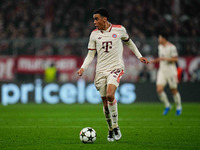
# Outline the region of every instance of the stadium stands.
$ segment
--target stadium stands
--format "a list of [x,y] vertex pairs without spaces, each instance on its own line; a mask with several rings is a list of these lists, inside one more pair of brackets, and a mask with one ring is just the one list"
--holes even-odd
[[[100,1],[92,0],[60,0],[59,2],[54,0],[18,0],[20,1],[11,0],[9,1],[0,1],[0,54],[9,55],[19,55],[23,54],[34,55],[52,55],[56,54],[67,55],[85,55],[87,51],[86,47],[89,34],[94,29],[92,17],[92,14],[95,9],[99,7],[106,6],[109,10],[112,18],[110,21],[114,24],[123,24],[127,29],[131,37],[135,38],[138,44],[144,55],[155,55],[155,48],[157,37],[157,33],[160,29],[165,28],[171,36],[172,40],[180,47],[180,55],[199,55],[199,42],[200,30],[198,30],[200,23],[200,13],[198,10],[198,6],[200,6],[200,2],[195,0],[174,0],[170,1],[148,0],[132,0],[128,1],[114,0],[104,0]],[[188,46],[192,43],[192,47]],[[82,39],[77,41],[77,39]]]

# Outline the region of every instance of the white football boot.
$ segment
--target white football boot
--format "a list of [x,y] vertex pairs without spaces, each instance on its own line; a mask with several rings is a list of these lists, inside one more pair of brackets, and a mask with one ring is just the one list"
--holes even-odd
[[119,140],[121,139],[122,135],[119,127],[115,128],[113,130],[114,135],[114,139],[118,141]]

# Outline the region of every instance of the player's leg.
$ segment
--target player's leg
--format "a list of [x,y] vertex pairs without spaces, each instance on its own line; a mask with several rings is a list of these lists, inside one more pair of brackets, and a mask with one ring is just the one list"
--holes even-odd
[[112,130],[112,121],[110,115],[109,108],[108,110],[107,98],[106,97],[102,97],[103,103],[103,110],[106,120],[106,121],[108,125],[108,128],[111,132]]
[[115,92],[117,88],[115,85],[111,84],[110,83],[107,87],[107,95],[106,95],[108,102],[108,108],[110,112],[112,120],[112,126],[114,134],[114,136],[115,140],[119,140],[120,139],[122,135],[118,124],[118,107],[117,102],[114,96],[115,94]]
[[163,115],[167,115],[171,108],[171,106],[167,97],[166,93],[164,91],[164,87],[161,85],[157,85],[157,93],[160,100],[161,101],[164,103],[165,107],[164,112],[163,110]]
[[120,80],[123,74],[123,70],[119,69],[117,69],[113,70],[108,76],[107,85],[107,90],[106,95],[108,102],[108,108],[110,112],[112,121],[112,125],[114,133],[114,136],[115,140],[119,140],[120,139],[122,135],[118,124],[118,107],[117,102],[115,98],[115,92],[117,88],[119,85]]
[[[103,110],[104,114],[108,127],[108,134],[107,139],[109,142],[113,142],[114,140],[114,136],[112,124],[111,114],[108,108],[108,101],[106,96],[104,96],[102,97],[103,105]],[[105,95],[101,92],[100,93],[101,95]]]
[[173,97],[174,101],[176,105],[176,115],[181,115],[182,111],[181,101],[181,97],[177,89],[178,85],[178,81],[177,74],[175,73],[173,74],[172,74],[168,81],[169,86]]
[[166,94],[164,90],[164,89],[163,85],[157,85],[157,93],[160,100],[164,103],[165,107],[170,107],[170,104]]
[[113,134],[112,121],[110,115],[109,109],[108,108],[108,104],[106,96],[104,96],[103,98],[102,96],[103,104],[103,110],[106,120],[106,121],[108,125],[108,134],[107,139],[109,142],[113,142],[114,140]]
[[171,90],[175,104],[176,104],[176,115],[181,115],[182,111],[181,98],[180,94],[177,89],[171,89]]
[[108,101],[108,108],[111,114],[112,120],[112,126],[113,128],[117,128],[118,126],[118,115],[117,102],[114,96],[115,94],[115,92],[117,88],[115,85],[111,84],[110,83],[107,87],[107,92],[106,96]]
[[112,121],[110,116],[110,112],[109,112],[107,100],[106,95],[106,91],[107,87],[106,82],[107,82],[107,78],[105,78],[101,73],[97,73],[99,74],[96,74],[94,82],[97,90],[98,90],[101,96],[103,103],[103,111],[106,121],[108,125],[108,134],[107,139],[109,142],[113,142],[114,141],[113,132],[112,125]]
[[156,88],[157,93],[158,97],[160,100],[160,101],[164,103],[165,108],[163,112],[163,115],[167,115],[170,109],[171,109],[171,105],[170,104],[167,96],[164,90],[165,84],[166,86],[166,80],[165,76],[163,72],[159,71],[157,75],[157,79],[156,84],[157,85]]

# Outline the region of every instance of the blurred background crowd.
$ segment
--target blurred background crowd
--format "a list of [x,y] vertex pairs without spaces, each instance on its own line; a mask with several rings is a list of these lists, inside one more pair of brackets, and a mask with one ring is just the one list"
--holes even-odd
[[48,0],[0,0],[0,55],[18,56],[23,55],[35,55],[39,56],[58,55],[66,55],[85,56],[87,53],[87,44],[89,36],[92,30],[94,30],[93,19],[93,15],[94,10],[100,7],[106,7],[110,13],[109,21],[113,24],[121,24],[125,26],[130,36],[136,44],[139,49],[144,56],[157,56],[157,35],[159,30],[164,29],[170,34],[170,41],[176,45],[180,56],[195,56],[200,55],[200,32],[199,28],[200,24],[200,0],[130,0],[126,1],[118,0]]
[[164,28],[170,35],[172,40],[177,43],[180,55],[196,55],[200,54],[199,43],[200,32],[199,28],[200,24],[200,11],[198,10],[200,6],[200,0],[169,0],[165,1],[159,0],[131,0],[127,1],[115,0],[46,0],[1,0],[0,3],[0,54],[8,54],[12,55],[29,54],[45,55],[64,54],[83,55],[88,51],[86,49],[88,37],[94,28],[92,14],[95,9],[103,6],[108,8],[111,16],[109,20],[114,24],[121,24],[125,26],[130,36],[136,40],[141,51],[146,55],[151,54],[155,54],[157,50],[156,43],[158,30]]

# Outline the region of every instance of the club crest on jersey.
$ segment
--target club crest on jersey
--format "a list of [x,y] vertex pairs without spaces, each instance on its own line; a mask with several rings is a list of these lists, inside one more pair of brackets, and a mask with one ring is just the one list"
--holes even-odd
[[113,34],[112,37],[115,38],[117,37],[117,34]]

